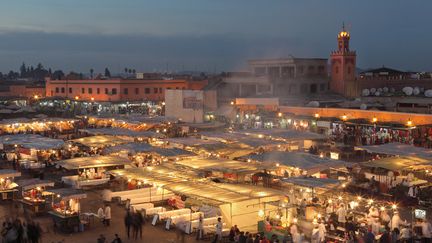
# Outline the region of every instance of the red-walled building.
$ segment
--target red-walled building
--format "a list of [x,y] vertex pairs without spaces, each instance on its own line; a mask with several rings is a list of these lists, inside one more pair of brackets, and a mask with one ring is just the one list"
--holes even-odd
[[163,101],[165,97],[165,89],[172,89],[200,90],[207,85],[207,81],[195,81],[183,79],[164,80],[160,79],[119,79],[104,79],[72,80],[56,80],[46,79],[46,97],[60,97],[74,99],[93,101],[149,101]]

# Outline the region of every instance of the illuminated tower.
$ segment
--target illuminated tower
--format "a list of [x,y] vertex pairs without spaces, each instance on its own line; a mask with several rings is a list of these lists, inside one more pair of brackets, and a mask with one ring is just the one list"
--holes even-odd
[[330,90],[339,94],[349,97],[353,97],[357,95],[356,82],[355,78],[356,64],[356,51],[350,51],[349,45],[350,37],[350,33],[346,30],[343,24],[342,31],[338,35],[338,49],[332,52],[330,57],[331,65],[331,73]]

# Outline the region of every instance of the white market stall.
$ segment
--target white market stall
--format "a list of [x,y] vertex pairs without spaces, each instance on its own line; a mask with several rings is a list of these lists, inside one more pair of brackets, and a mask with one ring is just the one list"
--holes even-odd
[[4,169],[0,170],[0,192],[2,201],[5,200],[14,199],[15,195],[15,193],[19,190],[15,189],[19,186],[14,182],[14,177],[20,177],[21,173],[17,171],[8,169]]
[[24,160],[23,165],[24,168],[30,168],[35,166],[28,162],[29,161],[36,163],[41,162],[40,160],[44,160],[51,156],[51,154],[56,154],[58,150],[62,148],[64,144],[64,141],[60,139],[54,139],[45,137],[40,135],[30,134],[16,134],[14,135],[8,135],[0,136],[0,144],[7,152],[6,156],[9,161],[20,158]]
[[67,176],[62,176],[62,181],[77,188],[81,188],[85,186],[94,186],[104,184],[110,180],[109,176],[105,172],[111,169],[119,169],[124,168],[131,163],[129,159],[116,156],[93,156],[89,157],[80,157],[56,162],[57,166],[65,169],[72,172],[73,175]]
[[65,233],[70,233],[78,231],[78,229],[80,222],[80,214],[81,210],[80,201],[88,196],[84,191],[68,188],[63,188],[59,189],[51,189],[47,190],[42,194],[51,201],[51,206],[52,210],[48,212],[53,219],[56,228],[61,231]]
[[33,213],[37,214],[42,213],[46,211],[48,207],[47,207],[45,198],[43,196],[44,190],[48,187],[54,187],[54,182],[46,180],[42,180],[34,178],[32,179],[28,179],[16,181],[20,188],[22,198],[18,201],[23,205],[24,209],[29,210]]

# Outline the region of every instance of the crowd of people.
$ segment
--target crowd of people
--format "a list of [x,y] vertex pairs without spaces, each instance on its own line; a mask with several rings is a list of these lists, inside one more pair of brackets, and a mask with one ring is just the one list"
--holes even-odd
[[2,242],[7,243],[37,243],[41,242],[42,236],[42,230],[39,224],[31,220],[27,222],[19,220],[18,218],[14,220],[9,218],[3,222],[1,232]]

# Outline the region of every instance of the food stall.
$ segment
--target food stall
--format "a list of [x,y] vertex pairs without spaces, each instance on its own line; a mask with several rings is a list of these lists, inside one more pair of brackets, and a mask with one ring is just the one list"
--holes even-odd
[[72,119],[56,118],[36,118],[32,119],[24,118],[18,118],[14,119],[3,119],[0,123],[0,130],[4,133],[11,134],[24,133],[22,132],[33,133],[44,133],[48,134],[53,133],[58,133],[63,134],[72,132],[76,125],[76,120]]
[[276,175],[284,177],[292,177],[304,175],[310,175],[316,177],[328,177],[328,174],[322,172],[332,168],[336,169],[339,168],[344,168],[348,166],[353,165],[351,163],[334,159],[329,158],[322,156],[313,155],[308,153],[298,152],[272,151],[273,152],[268,152],[252,154],[241,158],[242,160],[247,161],[255,161],[260,162],[266,164],[273,165],[274,171]]
[[131,163],[129,159],[121,157],[115,156],[93,156],[89,157],[81,157],[65,160],[57,161],[57,166],[67,170],[69,175],[62,177],[62,181],[76,188],[80,188],[88,186],[95,186],[104,184],[109,182],[110,178],[105,172],[112,169],[120,169],[124,168]]
[[25,210],[27,210],[35,214],[38,214],[46,212],[48,208],[46,204],[46,200],[43,196],[44,190],[48,187],[54,187],[54,182],[46,180],[34,179],[26,179],[17,181],[18,186],[19,185],[22,197],[22,198],[18,200],[23,206]]
[[77,232],[79,228],[80,222],[80,200],[86,198],[87,196],[85,192],[81,190],[72,189],[68,188],[62,188],[60,189],[52,189],[46,190],[43,194],[47,199],[51,201],[52,210],[48,212],[53,219],[55,225],[54,227],[62,232],[67,233]]
[[2,201],[7,200],[14,199],[15,195],[18,190],[16,189],[18,186],[14,181],[15,176],[16,177],[20,177],[21,173],[17,171],[8,169],[4,169],[0,170],[0,187],[1,199]]
[[54,139],[35,134],[16,134],[14,135],[8,135],[0,136],[0,144],[2,144],[4,149],[7,153],[7,159],[11,161],[16,159],[20,162],[20,166],[25,169],[39,168],[43,168],[43,161],[48,161],[53,159],[58,156],[58,151],[64,146],[64,141],[60,139]]
[[109,147],[102,151],[103,154],[115,155],[123,157],[129,157],[139,168],[145,165],[160,164],[165,162],[183,159],[192,157],[197,155],[189,151],[177,148],[165,148],[151,145],[147,143],[139,142],[133,142],[135,143],[130,143]]
[[121,144],[133,142],[133,138],[128,138],[106,135],[99,135],[97,136],[91,136],[70,140],[67,143],[72,146],[68,146],[73,148],[73,145],[76,145],[75,150],[74,148],[71,152],[76,153],[83,152],[81,151],[90,152],[95,152],[93,153],[99,154],[102,149],[106,147],[113,146]]

